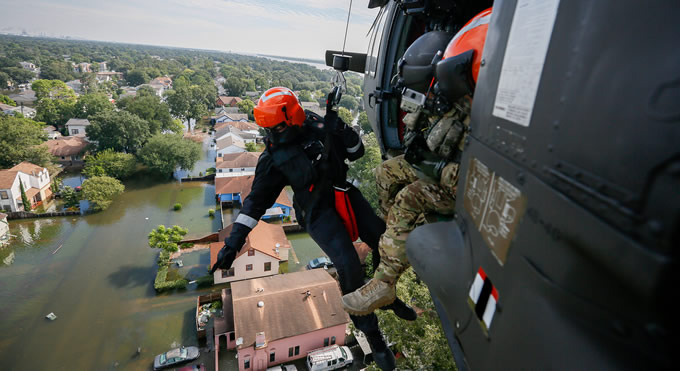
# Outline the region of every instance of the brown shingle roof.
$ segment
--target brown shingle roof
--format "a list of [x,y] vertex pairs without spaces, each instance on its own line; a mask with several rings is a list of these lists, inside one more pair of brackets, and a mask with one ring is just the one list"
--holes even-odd
[[[342,306],[340,290],[335,280],[325,271],[316,269],[231,283],[233,302],[235,335],[244,339],[239,349],[253,346],[257,332],[264,332],[267,342],[311,332],[348,323],[349,319]],[[260,301],[265,305],[258,307]]]
[[9,169],[5,170],[0,170],[0,189],[7,189],[11,188],[12,185],[17,177],[18,171],[14,170],[10,170]]
[[242,99],[239,97],[221,96],[217,99],[220,101],[225,105],[231,105],[233,100],[236,103],[240,102]]
[[[259,220],[258,223],[249,234],[243,246],[239,252],[238,257],[246,253],[251,248],[259,251],[264,254],[280,260],[280,255],[276,253],[276,244],[279,243],[279,249],[290,248],[291,245],[285,234],[281,225],[267,223]],[[217,255],[224,244],[224,240],[231,232],[233,224],[219,231],[219,238],[220,242],[215,242],[210,244],[210,251],[211,267],[217,260]]]
[[287,206],[292,207],[293,205],[285,189],[280,193],[280,194],[275,202],[276,203]]
[[222,161],[216,165],[216,168],[236,168],[255,167],[262,152],[240,152],[238,153],[234,153],[226,154],[222,156]]
[[217,150],[219,150],[223,149],[232,145],[234,145],[240,148],[245,149],[245,142],[233,136],[228,136],[230,137],[227,137],[217,141],[216,146]]
[[254,176],[240,176],[236,177],[221,177],[215,179],[215,194],[240,193],[241,195],[241,200],[245,200],[251,189]]
[[77,137],[66,137],[50,140],[49,139],[46,143],[50,152],[54,156],[67,156],[80,154],[84,151],[86,147],[89,143],[82,137]]
[[253,130],[257,131],[259,130],[259,126],[257,124],[250,122],[232,121],[234,122],[225,122],[217,123],[215,126],[215,130],[218,131],[226,127],[235,127],[240,130],[245,131],[253,131]]
[[42,167],[25,161],[16,165],[9,170],[18,171],[20,171],[26,174],[33,175],[34,171],[37,174],[43,171],[45,169]]

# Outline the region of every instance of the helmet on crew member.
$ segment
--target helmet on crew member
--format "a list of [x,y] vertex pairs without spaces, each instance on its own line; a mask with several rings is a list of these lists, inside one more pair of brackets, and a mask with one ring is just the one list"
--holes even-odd
[[409,46],[400,60],[398,65],[400,82],[408,88],[424,94],[431,84],[434,73],[434,62],[438,62],[435,58],[438,52],[443,51],[451,38],[452,34],[444,31],[432,31],[424,34],[419,37]]
[[451,103],[467,94],[471,94],[478,78],[489,21],[493,10],[489,8],[479,13],[464,25],[449,42],[444,52],[443,59],[437,63],[435,75],[437,80],[437,88]]
[[286,126],[301,126],[305,120],[306,116],[298,98],[292,90],[284,87],[274,87],[265,91],[259,99],[253,111],[256,123],[261,127],[266,128],[271,128],[285,122]]

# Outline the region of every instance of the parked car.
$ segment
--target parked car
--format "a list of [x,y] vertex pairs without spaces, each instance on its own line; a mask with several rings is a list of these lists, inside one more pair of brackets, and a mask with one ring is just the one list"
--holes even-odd
[[321,257],[310,260],[306,267],[308,268],[306,269],[328,268],[333,267],[333,264],[330,259],[324,256],[322,257]]
[[308,353],[307,358],[307,366],[310,371],[322,371],[333,370],[348,366],[353,362],[353,356],[348,346],[333,345],[328,347],[318,349]]
[[295,365],[289,364],[291,365],[279,365],[271,367],[266,369],[266,371],[297,371],[297,369]]
[[198,358],[200,354],[198,347],[191,346],[187,347],[181,346],[181,347],[170,350],[164,353],[157,355],[154,359],[154,370],[157,370],[170,367],[175,366],[181,363],[187,362]]

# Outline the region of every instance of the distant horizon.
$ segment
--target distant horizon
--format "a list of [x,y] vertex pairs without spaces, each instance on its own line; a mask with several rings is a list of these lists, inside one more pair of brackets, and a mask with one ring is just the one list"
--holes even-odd
[[[0,16],[0,33],[20,36],[24,31],[31,37],[42,37],[58,39],[106,42],[212,51],[248,55],[264,55],[306,59],[323,62],[325,50],[339,50],[343,47],[348,10],[350,1],[324,0],[147,0],[143,2],[132,0],[120,0],[114,3],[97,0],[26,0],[19,2],[7,0],[0,0],[0,7],[4,10]],[[365,2],[353,2],[345,50],[353,52],[366,52],[368,44],[367,33],[377,13],[377,9],[367,9]]]

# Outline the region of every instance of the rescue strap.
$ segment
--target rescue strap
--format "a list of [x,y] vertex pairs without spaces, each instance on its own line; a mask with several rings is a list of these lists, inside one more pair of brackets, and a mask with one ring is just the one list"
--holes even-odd
[[358,227],[355,214],[348,195],[349,186],[345,188],[334,186],[335,204],[335,208],[343,223],[347,231],[351,241],[356,241],[359,237]]

